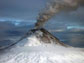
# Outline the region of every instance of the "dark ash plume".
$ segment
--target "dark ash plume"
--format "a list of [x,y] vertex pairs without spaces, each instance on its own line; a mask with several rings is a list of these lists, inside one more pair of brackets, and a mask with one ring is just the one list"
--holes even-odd
[[46,6],[44,10],[43,8],[43,11],[39,13],[39,15],[37,19],[37,23],[35,24],[35,28],[38,29],[42,28],[45,22],[46,22],[52,17],[56,14],[62,11],[67,11],[76,10],[80,5],[84,5],[84,0],[49,0],[48,4]]

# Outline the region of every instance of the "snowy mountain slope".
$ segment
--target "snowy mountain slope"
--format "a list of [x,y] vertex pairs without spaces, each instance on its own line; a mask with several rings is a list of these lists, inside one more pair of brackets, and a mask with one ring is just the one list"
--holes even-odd
[[[54,38],[53,40],[53,38],[51,39],[50,37],[54,37],[52,35],[48,34],[47,30],[45,34],[44,31],[40,30],[42,31],[34,32],[29,36],[22,40],[17,44],[5,50],[1,51],[0,52],[0,63],[84,63],[84,49],[82,48],[78,48],[70,47],[60,43],[59,40]],[[45,39],[41,38],[45,36]],[[55,44],[54,41],[55,40],[56,40]]]

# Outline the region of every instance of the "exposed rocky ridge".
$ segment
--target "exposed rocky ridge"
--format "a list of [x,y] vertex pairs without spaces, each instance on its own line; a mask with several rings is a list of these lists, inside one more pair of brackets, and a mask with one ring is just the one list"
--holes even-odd
[[43,28],[42,28],[38,30],[35,29],[31,30],[36,36],[36,37],[40,39],[40,41],[41,41],[47,44],[56,44],[66,47],[68,47],[68,45],[67,45],[62,42],[56,37],[54,36],[49,32],[45,29]]

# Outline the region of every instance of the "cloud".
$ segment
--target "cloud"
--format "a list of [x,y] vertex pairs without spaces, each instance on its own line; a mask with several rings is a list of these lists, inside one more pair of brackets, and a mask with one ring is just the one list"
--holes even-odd
[[52,17],[56,14],[62,11],[70,11],[77,10],[78,7],[82,5],[83,7],[84,1],[82,0],[50,0],[47,5],[43,10],[43,11],[40,12],[38,18],[37,19],[36,28],[41,28],[44,24],[46,22]]

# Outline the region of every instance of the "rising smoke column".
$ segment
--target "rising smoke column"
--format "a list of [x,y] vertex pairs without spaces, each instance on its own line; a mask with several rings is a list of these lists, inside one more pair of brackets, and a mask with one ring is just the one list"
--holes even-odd
[[84,5],[84,0],[49,0],[49,1],[46,6],[43,10],[43,11],[40,12],[38,18],[37,19],[37,23],[35,25],[36,30],[37,29],[42,28],[45,23],[46,22],[52,17],[56,14],[62,11],[68,11],[75,10],[81,5],[79,4]]

